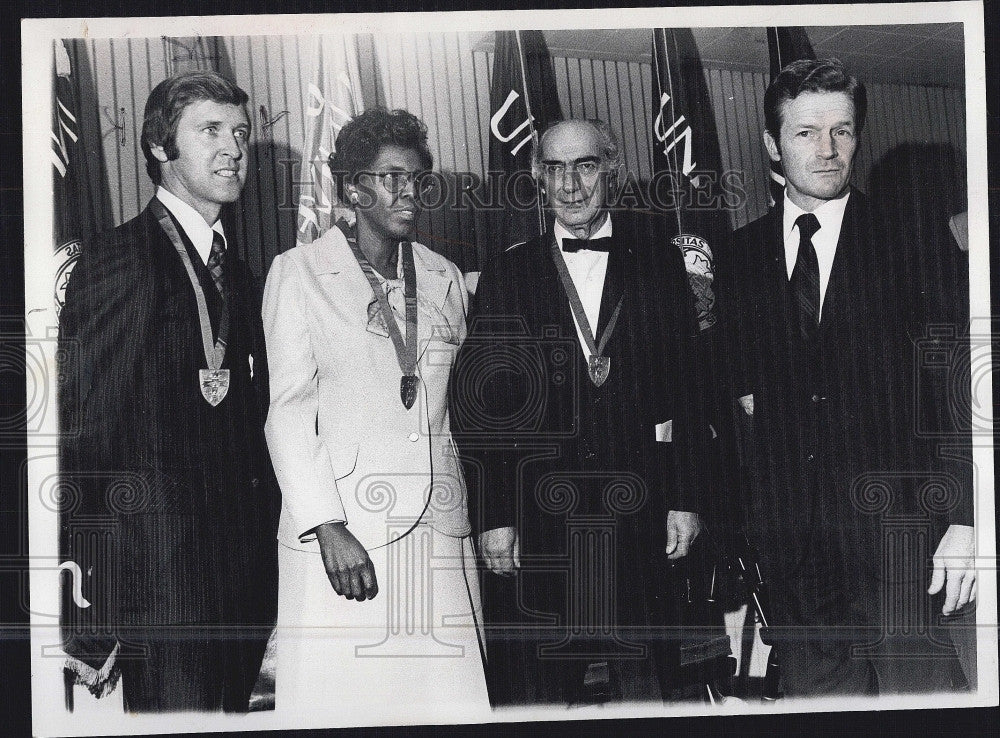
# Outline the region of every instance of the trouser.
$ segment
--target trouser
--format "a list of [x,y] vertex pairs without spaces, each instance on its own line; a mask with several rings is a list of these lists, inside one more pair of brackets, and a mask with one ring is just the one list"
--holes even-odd
[[491,573],[485,573],[483,581],[485,606],[489,597],[489,612],[486,631],[487,659],[486,672],[490,701],[493,707],[544,704],[578,704],[590,701],[660,701],[661,693],[653,650],[648,642],[648,636],[619,632],[619,639],[586,638],[567,643],[567,628],[544,623],[544,618],[528,624],[523,613],[516,608],[516,578],[503,579]]
[[140,634],[129,639],[130,645],[122,650],[118,662],[121,668],[124,705],[128,712],[214,711],[247,712],[249,700],[260,666],[266,639],[263,634],[259,637],[237,638],[206,633],[210,626],[188,626],[168,629],[158,628],[152,633]]
[[[606,619],[592,611],[576,615],[585,619],[571,628],[566,624],[566,613],[552,615],[524,606],[525,575],[523,570],[517,577],[504,578],[485,571],[482,582],[484,607],[486,613],[487,681],[491,704],[495,707],[517,705],[550,704],[574,705],[591,703],[698,699],[702,694],[701,684],[689,689],[672,683],[668,676],[670,658],[665,647],[666,639],[676,636],[659,617],[638,626],[634,620],[609,628]],[[554,605],[547,612],[559,613]],[[585,620],[589,616],[600,623]]]
[[767,637],[776,649],[780,665],[782,691],[786,697],[806,697],[830,695],[870,695],[938,692],[959,689],[969,684],[957,657],[953,634],[968,637],[969,628],[957,628],[941,615],[944,593],[929,597],[920,582],[867,582],[846,586],[828,578],[801,577],[773,583],[774,625]]

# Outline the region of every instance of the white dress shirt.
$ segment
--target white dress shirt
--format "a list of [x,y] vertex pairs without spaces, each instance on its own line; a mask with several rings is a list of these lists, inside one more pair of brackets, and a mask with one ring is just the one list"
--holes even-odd
[[222,237],[224,246],[228,246],[221,220],[217,219],[211,227],[195,209],[172,193],[161,186],[156,190],[156,196],[177,220],[184,232],[191,241],[203,262],[207,265],[213,242],[214,232],[219,233]]
[[[576,238],[575,235],[556,221],[553,230],[557,245],[566,264],[572,281],[578,293],[596,343],[600,340],[596,333],[598,322],[609,253],[601,251],[580,250],[570,253],[562,251],[562,242],[564,238]],[[603,224],[590,238],[610,237],[612,233],[611,219],[609,214]],[[589,357],[591,352],[587,345],[579,325],[574,314],[574,324],[577,330],[578,338],[585,357]]]
[[[849,189],[842,197],[827,201],[811,212],[819,220],[820,228],[811,239],[816,252],[820,279],[820,316],[822,316],[822,306],[832,270],[846,207],[850,193]],[[797,258],[800,236],[796,221],[798,217],[807,212],[793,203],[789,198],[786,190],[784,198],[783,225],[784,247],[787,275],[790,281]]]

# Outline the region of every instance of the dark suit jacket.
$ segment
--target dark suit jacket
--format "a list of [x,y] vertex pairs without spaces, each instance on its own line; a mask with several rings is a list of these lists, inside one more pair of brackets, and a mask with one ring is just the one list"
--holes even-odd
[[[513,525],[520,533],[522,569],[518,579],[522,606],[565,617],[570,538],[573,526],[610,527],[613,539],[618,625],[642,625],[649,622],[647,595],[655,589],[656,565],[665,544],[665,521],[668,510],[701,511],[700,450],[707,434],[691,379],[691,338],[696,332],[693,301],[679,250],[664,237],[658,216],[616,212],[612,217],[614,239],[604,284],[597,336],[601,335],[620,296],[625,296],[619,320],[604,352],[611,360],[610,378],[598,389],[587,376],[587,360],[577,338],[570,306],[551,255],[552,233],[507,249],[486,265],[480,277],[470,319],[470,332],[453,369],[452,431],[467,467],[472,525],[478,531]],[[656,441],[656,425],[672,420],[672,443]]]
[[[259,306],[251,275],[231,243],[226,263],[231,321],[225,361],[232,378],[227,397],[214,409],[201,397],[197,371],[205,365],[194,292],[177,252],[148,207],[136,218],[86,244],[72,274],[61,319],[61,369],[66,379],[59,400],[62,431],[61,472],[69,487],[60,510],[62,558],[77,562],[83,571],[83,596],[92,603],[88,609],[75,606],[67,588],[64,593],[63,632],[67,653],[98,669],[118,640],[124,648],[155,636],[155,627],[196,626],[187,632],[197,637],[245,638],[248,652],[261,649],[274,616],[276,589],[274,574],[274,529],[268,496],[269,464],[263,437],[262,401],[255,386],[266,374]],[[222,302],[207,270],[191,244],[186,242],[217,328]]]
[[[924,327],[900,275],[894,240],[862,193],[853,190],[847,206],[815,343],[808,343],[799,336],[783,251],[781,204],[735,234],[735,249],[719,262],[719,291],[726,324],[731,328],[729,353],[734,365],[734,398],[752,393],[754,400],[755,472],[747,495],[750,513],[748,530],[763,558],[767,575],[780,580],[807,575],[835,586],[924,576],[926,563],[947,523],[972,524],[970,468],[938,458],[931,440],[918,434],[922,416],[935,410],[925,406],[915,342]],[[904,544],[909,535],[910,554],[893,547]]]

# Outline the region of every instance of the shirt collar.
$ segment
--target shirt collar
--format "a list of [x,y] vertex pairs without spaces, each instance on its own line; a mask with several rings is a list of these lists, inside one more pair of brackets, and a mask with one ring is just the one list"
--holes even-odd
[[195,209],[165,188],[159,185],[156,192],[156,196],[175,218],[198,252],[203,261],[207,263],[214,237],[214,233],[219,233],[223,240],[223,244],[227,246],[226,237],[221,219],[217,219],[213,225],[209,226],[203,217]]
[[[850,193],[850,187],[840,197],[827,201],[811,212],[816,216],[820,224],[820,228],[828,233],[839,232]],[[783,213],[783,236],[786,241],[791,237],[792,231],[799,216],[807,212],[795,204],[789,197],[786,189],[784,194]]]
[[[565,227],[557,220],[554,222],[553,232],[558,247],[562,250],[562,242],[564,238],[577,238],[574,234]],[[591,239],[612,236],[612,220],[609,212],[604,222],[591,236]]]

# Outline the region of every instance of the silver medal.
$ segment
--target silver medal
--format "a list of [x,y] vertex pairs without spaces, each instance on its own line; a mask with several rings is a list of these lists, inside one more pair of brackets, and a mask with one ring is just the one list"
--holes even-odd
[[211,406],[217,406],[226,396],[228,392],[230,381],[230,369],[199,369],[199,383],[202,395]]

